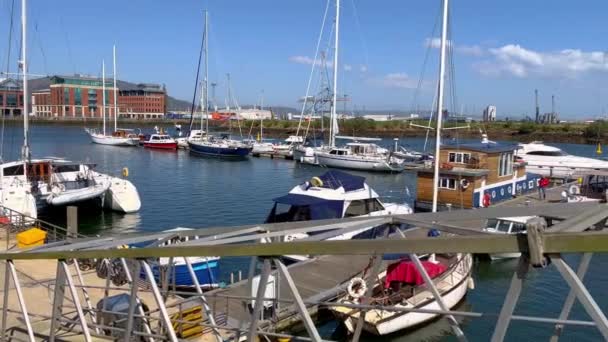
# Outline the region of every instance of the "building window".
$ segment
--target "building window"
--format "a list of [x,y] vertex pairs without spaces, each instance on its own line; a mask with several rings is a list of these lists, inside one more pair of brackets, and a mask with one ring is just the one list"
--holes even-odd
[[2,94],[0,94],[0,107],[4,106],[4,95]]
[[448,161],[451,163],[462,163],[466,164],[469,163],[471,155],[470,153],[454,152],[450,152],[448,155]]
[[17,107],[17,95],[15,94],[7,94],[6,105],[8,107]]
[[439,182],[439,188],[444,189],[455,190],[456,188],[456,179],[452,178],[440,177]]
[[78,105],[82,105],[82,89],[80,88],[76,88],[75,91],[75,97],[74,102],[75,100],[75,105],[80,106]]
[[65,88],[63,89],[64,91],[64,95],[63,93],[64,99],[63,104],[64,104],[68,105],[69,103],[69,88]]
[[513,152],[508,152],[504,153],[501,153],[499,157],[498,174],[499,177],[511,175],[513,174]]

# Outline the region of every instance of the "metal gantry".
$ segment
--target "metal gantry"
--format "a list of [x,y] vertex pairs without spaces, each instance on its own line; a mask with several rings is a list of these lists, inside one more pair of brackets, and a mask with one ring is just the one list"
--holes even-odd
[[[194,324],[180,316],[171,316],[183,306],[200,304],[204,319],[197,322],[217,341],[255,339],[259,336],[292,338],[296,340],[322,341],[309,310],[313,307],[341,306],[359,310],[360,314],[352,340],[359,340],[366,311],[377,309],[388,311],[430,313],[447,317],[453,332],[462,342],[467,340],[455,317],[496,317],[498,321],[491,341],[503,341],[507,335],[510,322],[516,320],[542,322],[555,325],[555,332],[551,340],[556,342],[567,325],[596,327],[604,338],[608,339],[608,320],[582,282],[589,265],[592,253],[608,251],[608,235],[603,230],[608,213],[606,204],[584,203],[580,204],[557,204],[532,207],[498,208],[366,218],[176,231],[151,234],[123,235],[95,238],[82,238],[59,241],[27,250],[8,250],[0,253],[0,260],[5,261],[4,294],[2,318],[2,341],[9,340],[8,314],[19,314],[29,341],[36,341],[36,334],[47,335],[49,341],[57,340],[66,327],[81,334],[84,341],[90,341],[108,331],[122,335],[126,342],[136,335],[147,341],[181,341],[174,324]],[[519,264],[499,313],[464,312],[450,309],[443,303],[440,293],[420,262],[417,253],[495,253],[522,252]],[[358,303],[339,303],[303,296],[292,273],[292,266],[286,266],[279,257],[290,254],[313,257],[327,255],[369,255],[368,294]],[[401,306],[371,304],[366,301],[382,267],[382,255],[388,253],[403,253],[409,255],[438,304],[439,310],[409,308]],[[246,282],[251,290],[258,263],[262,265],[255,293],[251,296],[230,297],[219,292],[203,292],[189,258],[196,256],[250,256],[251,261]],[[513,315],[530,267],[543,268],[554,265],[569,286],[570,290],[558,319]],[[29,314],[27,305],[44,305],[40,303],[29,303],[19,279],[16,260],[56,260],[56,271],[50,314]],[[164,283],[157,282],[149,260],[158,257],[183,258],[196,291],[172,303],[166,298],[183,294]],[[125,272],[127,286],[111,287],[108,279],[104,288],[87,285],[79,267],[79,260],[111,258],[118,260]],[[527,223],[527,235],[493,235],[459,226],[457,222],[506,216],[537,216]],[[434,228],[448,232],[440,237],[411,237],[406,234],[386,235],[379,239],[335,241],[326,240],[357,229],[380,227],[405,227],[416,230],[410,226]],[[281,306],[290,308],[303,324],[309,337],[299,337],[272,330],[272,321],[262,315],[266,301],[281,302]],[[101,309],[92,306],[91,293],[103,289],[106,298],[111,290],[129,293],[129,306],[127,312],[114,312],[104,305]],[[217,299],[253,302],[253,307],[243,320],[218,320]],[[272,273],[288,288],[292,299],[266,298],[266,290]],[[568,315],[577,299],[590,316],[592,321],[569,320]],[[562,260],[561,253],[584,253],[576,272]],[[322,232],[307,239],[285,242],[285,235],[310,232]],[[121,324],[109,326],[101,318],[105,313],[122,317]],[[141,297],[144,293],[153,297],[155,309],[144,311]],[[9,294],[12,281],[19,306],[17,310],[9,308]],[[33,318],[50,323],[48,331],[40,331],[31,323]],[[166,241],[187,236],[198,237],[182,243],[161,244]],[[148,248],[118,248],[123,246],[144,243]],[[147,287],[140,287],[139,273],[145,274]],[[73,260],[77,272],[73,275],[66,260]],[[545,220],[560,221],[547,229]],[[70,299],[66,301],[66,288]]]

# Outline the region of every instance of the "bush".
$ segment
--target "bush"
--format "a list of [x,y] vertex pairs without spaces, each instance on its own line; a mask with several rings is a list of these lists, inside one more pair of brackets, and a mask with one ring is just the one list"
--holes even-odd
[[599,120],[591,124],[584,128],[583,135],[588,138],[595,138],[603,136],[608,130],[608,122],[603,120]]
[[529,134],[535,132],[537,128],[535,123],[527,122],[521,124],[518,129],[518,134]]

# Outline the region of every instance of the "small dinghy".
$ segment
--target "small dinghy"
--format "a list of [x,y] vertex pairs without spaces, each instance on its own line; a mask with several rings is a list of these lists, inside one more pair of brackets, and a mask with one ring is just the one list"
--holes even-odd
[[88,186],[72,189],[65,189],[65,185],[61,184],[54,186],[51,193],[46,200],[51,205],[58,206],[70,204],[89,200],[99,198],[104,195],[111,185],[108,181],[104,183],[96,184],[92,186]]

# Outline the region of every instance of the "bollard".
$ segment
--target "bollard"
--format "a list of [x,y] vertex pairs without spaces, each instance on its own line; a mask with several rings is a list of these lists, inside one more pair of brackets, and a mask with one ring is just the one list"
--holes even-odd
[[238,278],[239,282],[242,281],[242,272],[240,269],[238,272]]
[[534,267],[543,267],[547,266],[548,262],[544,255],[544,246],[543,242],[542,235],[545,230],[547,226],[546,221],[542,218],[532,218],[526,222],[526,226],[528,247],[528,252],[530,264]]
[[231,272],[230,277],[230,283],[233,284],[234,282],[234,274],[235,273]]
[[68,206],[67,209],[67,234],[66,238],[77,238],[78,234],[78,222],[77,215],[78,217],[77,207],[73,206]]

